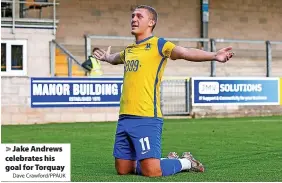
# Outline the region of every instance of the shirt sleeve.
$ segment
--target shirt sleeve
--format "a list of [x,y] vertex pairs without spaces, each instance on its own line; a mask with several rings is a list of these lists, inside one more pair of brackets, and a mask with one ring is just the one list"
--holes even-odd
[[173,49],[174,49],[176,45],[173,43],[162,38],[161,37],[158,41],[158,47],[160,55],[164,57],[169,58],[171,54]]
[[164,46],[162,51],[164,56],[168,58],[169,58],[171,54],[173,49],[174,49],[176,45],[171,42],[167,41]]

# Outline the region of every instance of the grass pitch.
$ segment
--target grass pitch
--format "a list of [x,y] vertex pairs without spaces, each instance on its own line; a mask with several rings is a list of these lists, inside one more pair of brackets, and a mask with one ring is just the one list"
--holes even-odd
[[274,117],[238,118],[210,119],[189,119],[165,120],[164,125],[162,143],[164,156],[170,151],[175,151],[180,154],[184,151],[189,151],[206,166],[206,173],[193,173],[183,172],[169,177],[149,178],[133,175],[120,176],[116,175],[112,153],[116,123],[111,122],[105,123],[80,123],[58,124],[31,125],[13,126],[2,126],[2,143],[71,143],[71,180],[82,182],[108,181],[115,182],[156,181],[190,182],[199,181],[207,181],[211,182],[216,181],[240,181],[265,182],[278,181],[282,181],[282,117],[278,116]]

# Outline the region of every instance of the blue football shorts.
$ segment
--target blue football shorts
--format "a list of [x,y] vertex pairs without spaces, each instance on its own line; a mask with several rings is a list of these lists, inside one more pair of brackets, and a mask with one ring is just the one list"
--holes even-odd
[[140,160],[150,158],[154,158],[161,159],[161,140],[163,123],[163,119],[159,118],[141,117],[135,116],[123,115],[119,118],[116,131],[114,147],[113,156],[118,159],[131,160]]

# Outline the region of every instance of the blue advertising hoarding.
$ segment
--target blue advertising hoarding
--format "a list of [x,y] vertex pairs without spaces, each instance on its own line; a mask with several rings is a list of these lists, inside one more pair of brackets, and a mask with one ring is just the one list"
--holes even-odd
[[224,105],[279,105],[280,99],[279,94],[280,87],[279,86],[279,78],[236,78],[228,77],[224,78],[216,77],[206,77],[202,78],[192,78],[192,106],[201,106]]
[[100,107],[119,106],[122,89],[123,82],[123,78],[73,78],[69,77],[65,78],[43,78],[35,77],[31,79],[31,108],[54,107]]

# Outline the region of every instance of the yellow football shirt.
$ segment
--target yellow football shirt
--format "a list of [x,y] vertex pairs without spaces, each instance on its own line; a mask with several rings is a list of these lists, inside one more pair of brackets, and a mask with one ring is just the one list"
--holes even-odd
[[120,115],[132,115],[144,117],[162,117],[162,114],[160,106],[160,86],[165,67],[167,62],[167,58],[169,58],[172,51],[175,46],[174,44],[162,38],[152,36],[143,40],[130,45],[123,51],[120,54],[121,59],[124,63],[124,75],[123,88],[121,97],[120,102]]

